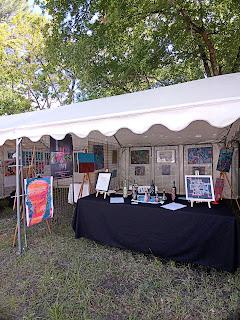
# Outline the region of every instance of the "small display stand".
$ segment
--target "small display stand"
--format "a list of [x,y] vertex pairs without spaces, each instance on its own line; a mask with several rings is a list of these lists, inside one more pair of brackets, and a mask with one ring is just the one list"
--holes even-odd
[[104,195],[104,199],[106,199],[107,194],[109,196],[116,192],[113,190],[109,190],[109,186],[111,178],[111,173],[106,170],[106,172],[100,172],[98,175],[96,186],[96,196],[97,198],[99,194]]

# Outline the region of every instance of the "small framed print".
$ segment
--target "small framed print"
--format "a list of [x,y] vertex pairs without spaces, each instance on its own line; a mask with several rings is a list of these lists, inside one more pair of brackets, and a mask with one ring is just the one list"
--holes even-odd
[[175,163],[175,150],[164,150],[162,151],[157,151],[157,163]]

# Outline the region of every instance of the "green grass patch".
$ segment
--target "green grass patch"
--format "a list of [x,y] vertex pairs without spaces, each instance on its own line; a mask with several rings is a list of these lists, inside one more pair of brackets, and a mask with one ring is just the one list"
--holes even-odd
[[22,256],[17,255],[16,248],[11,248],[12,236],[16,221],[15,214],[9,211],[0,216],[0,319],[8,320],[15,319],[40,319],[61,320],[72,319],[95,320],[143,320],[171,319],[175,320],[218,319],[237,319],[240,295],[240,270],[232,274],[201,267],[167,262],[153,256],[134,253],[130,251],[107,247],[85,239],[75,240],[71,226],[72,212],[66,213],[59,218],[57,223],[52,226],[52,234],[48,234],[45,223],[32,227],[28,232],[28,247]]

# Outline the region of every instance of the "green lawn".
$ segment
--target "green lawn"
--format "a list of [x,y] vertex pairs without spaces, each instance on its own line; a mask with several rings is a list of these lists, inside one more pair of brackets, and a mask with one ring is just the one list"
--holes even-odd
[[16,248],[11,247],[12,235],[15,224],[15,217],[11,210],[5,210],[0,216],[0,320],[21,319],[57,319],[61,320],[70,319],[114,320],[165,319],[172,320],[183,319],[189,320],[206,319],[238,319],[238,310],[240,294],[240,270],[234,274],[212,270],[200,267],[166,262],[154,257],[103,246],[85,239],[75,240],[71,226],[72,212],[66,212],[52,227],[52,235],[48,234],[44,223],[30,229],[28,236],[28,248],[22,256],[16,255]]

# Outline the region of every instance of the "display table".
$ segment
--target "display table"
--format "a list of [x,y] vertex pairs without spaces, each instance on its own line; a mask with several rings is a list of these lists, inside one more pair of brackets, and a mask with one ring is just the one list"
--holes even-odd
[[190,262],[196,264],[213,267],[232,272],[240,265],[240,230],[239,225],[234,215],[226,205],[218,205],[210,209],[207,207],[206,203],[196,204],[192,209],[190,206],[174,211],[160,208],[160,205],[140,204],[135,205],[131,204],[130,199],[126,199],[124,204],[110,204],[109,199],[97,198],[93,194],[91,196],[78,200],[73,219],[73,227],[76,238],[85,237],[99,242],[106,245],[138,251],[146,253],[151,253],[166,259],[171,259],[182,262]]

